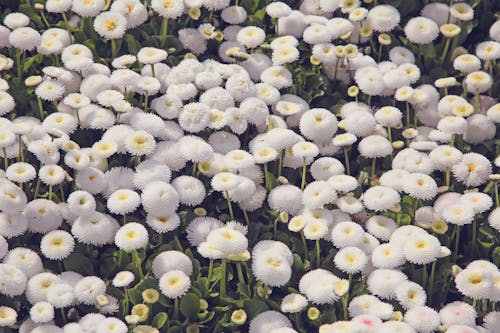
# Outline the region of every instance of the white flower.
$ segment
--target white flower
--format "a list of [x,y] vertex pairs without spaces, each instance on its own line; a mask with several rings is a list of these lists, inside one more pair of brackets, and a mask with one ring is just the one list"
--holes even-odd
[[177,270],[172,270],[162,275],[159,281],[159,286],[161,291],[166,297],[171,298],[177,298],[183,296],[188,291],[191,286],[191,282],[189,278],[183,271]]
[[439,34],[439,28],[437,24],[433,21],[427,18],[421,16],[419,17],[411,18],[406,25],[404,29],[405,34],[408,39],[412,42],[418,44],[426,44],[431,42],[437,38]]

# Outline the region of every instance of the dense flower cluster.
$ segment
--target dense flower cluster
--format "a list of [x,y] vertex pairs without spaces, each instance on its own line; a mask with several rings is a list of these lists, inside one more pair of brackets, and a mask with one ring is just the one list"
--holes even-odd
[[442,2],[394,1],[324,0],[285,1],[249,0],[49,0],[33,5],[28,1],[0,6],[0,153],[3,164],[0,175],[0,331],[44,333],[209,332],[288,333],[297,332],[344,333],[498,333],[500,329],[500,221],[498,136],[500,81],[500,24],[491,14],[500,8],[496,1]]

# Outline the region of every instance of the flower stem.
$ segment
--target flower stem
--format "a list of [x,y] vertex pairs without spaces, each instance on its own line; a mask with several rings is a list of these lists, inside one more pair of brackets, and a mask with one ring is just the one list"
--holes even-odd
[[209,262],[208,272],[207,276],[207,280],[210,281],[211,278],[213,273],[213,259],[210,259]]
[[301,229],[300,234],[304,249],[304,258],[308,259],[308,248],[307,243],[303,232]]
[[320,250],[320,244],[319,239],[316,239],[315,244],[316,260],[318,269],[321,265]]
[[496,207],[499,207],[500,206],[499,193],[498,188],[498,184],[495,180],[494,186],[495,196],[495,201]]
[[352,274],[349,274],[349,286],[347,291],[343,297],[342,302],[343,308],[343,312],[344,320],[348,320],[349,316],[348,313],[349,295],[349,289],[351,285],[352,278]]
[[282,176],[281,175],[281,171],[283,162],[283,150],[281,150],[279,154],[279,158],[278,171],[278,177]]
[[229,211],[231,219],[234,220],[234,215],[232,206],[230,198],[229,193],[230,192],[226,191],[226,198]]
[[474,113],[478,113],[479,111],[479,94],[478,90],[475,91],[474,106]]
[[37,96],[37,102],[39,110],[40,120],[43,121],[44,119],[44,114],[42,102],[40,98],[40,97]]
[[244,218],[247,225],[251,224],[250,223],[247,211],[246,212],[246,207],[244,202],[241,203],[241,208],[243,212]]
[[240,283],[245,284],[245,280],[243,274],[241,264],[242,263],[238,262],[236,264],[238,278]]
[[373,180],[375,178],[376,174],[375,171],[376,173],[376,158],[374,158],[372,159],[371,174],[371,179]]
[[174,319],[178,319],[176,320],[180,319],[178,318],[179,314],[179,297],[176,297],[174,300]]
[[145,277],[144,276],[142,269],[141,261],[137,250],[133,250],[132,252],[132,256],[133,262],[136,267],[138,273],[141,280]]
[[167,35],[168,27],[168,18],[164,17],[162,21],[160,36],[160,46],[163,48],[165,45]]
[[307,162],[305,157],[303,157],[303,162],[302,175],[301,186],[301,190],[304,190],[305,184],[306,172]]
[[440,63],[442,66],[446,58],[446,56],[448,52],[451,40],[450,38],[446,38],[445,45],[441,56]]
[[457,224],[455,227],[455,247],[454,252],[455,258],[458,257],[458,253],[460,238],[460,225]]
[[9,165],[8,159],[7,152],[5,147],[2,147],[2,149],[4,157],[3,160],[4,158],[4,170],[8,170],[7,169]]
[[227,267],[227,261],[226,259],[222,259],[221,266],[221,272],[220,289],[220,293],[219,293],[221,297],[225,297],[226,291],[226,285]]
[[268,168],[267,163],[264,163],[265,185],[266,192],[271,190],[271,184],[269,184],[269,175],[268,177],[269,172]]
[[343,148],[344,154],[345,164],[347,175],[351,175],[349,159],[348,148],[344,146]]
[[432,300],[434,284],[434,279],[435,275],[436,265],[437,260],[434,260],[431,267],[431,271],[429,283],[429,287],[428,298],[429,304],[432,304]]
[[273,239],[276,240],[277,232],[277,224],[279,219],[279,215],[274,219],[273,226]]
[[114,59],[116,57],[117,51],[116,41],[115,39],[111,39],[111,59]]
[[51,200],[52,200],[52,191],[53,193],[52,189],[52,185],[49,185],[49,194],[48,199]]

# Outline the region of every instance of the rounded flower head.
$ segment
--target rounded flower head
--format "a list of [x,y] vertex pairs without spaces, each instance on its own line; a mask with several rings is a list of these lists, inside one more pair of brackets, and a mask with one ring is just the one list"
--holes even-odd
[[404,191],[414,198],[424,200],[428,200],[433,198],[437,195],[438,191],[437,185],[434,179],[426,174],[414,173],[415,174],[410,174],[403,179],[403,187]]
[[399,24],[400,20],[400,14],[398,10],[392,6],[388,5],[378,5],[369,10],[366,18],[368,25],[376,31],[381,32],[386,32],[390,31]]
[[477,186],[482,184],[486,182],[488,178],[492,171],[491,163],[486,157],[480,154],[476,153],[468,153],[463,155],[461,161],[452,167],[452,171],[455,178],[463,183],[468,186]]
[[426,234],[416,235],[406,242],[403,247],[403,251],[407,260],[412,263],[417,264],[426,264],[432,262],[438,258],[440,253],[441,245],[438,239],[432,235]]
[[434,310],[426,306],[416,306],[406,312],[404,317],[404,321],[414,328],[417,332],[424,333],[429,333],[433,332],[437,329],[440,324],[439,314]]
[[345,247],[339,250],[335,256],[334,261],[336,267],[346,273],[350,274],[354,274],[363,270],[367,263],[368,259],[365,253],[360,249],[356,247],[350,246],[349,247]]
[[146,229],[142,224],[132,222],[126,224],[119,229],[116,233],[115,238],[115,244],[121,249],[126,250],[124,251],[136,250],[146,246],[148,242],[149,238],[148,233]]
[[140,204],[141,200],[138,194],[134,191],[127,189],[120,189],[113,192],[108,199],[107,202],[108,209],[113,213],[118,214],[127,214],[134,211]]
[[376,211],[382,211],[390,209],[394,207],[401,202],[400,196],[397,191],[389,187],[381,186],[373,186],[366,191],[363,195],[363,202],[368,209]]
[[391,143],[385,137],[378,135],[369,135],[361,140],[358,146],[358,150],[361,156],[369,158],[376,158],[383,157],[389,155],[393,152],[393,148]]
[[433,21],[427,18],[419,16],[421,17],[416,17],[409,20],[404,29],[405,34],[408,39],[412,42],[418,44],[426,44],[431,42],[437,38],[439,34],[439,28],[437,24]]
[[69,256],[73,251],[75,244],[73,236],[69,233],[65,231],[61,230],[55,230],[48,233],[42,237],[40,244],[40,248],[44,256],[50,259],[55,260],[60,260],[65,258]]
[[123,37],[125,33],[127,26],[127,19],[121,14],[117,12],[112,12],[110,11],[101,13],[95,18],[94,23],[94,28],[97,33],[104,38],[111,39],[119,39]]
[[184,8],[184,4],[183,0],[152,0],[151,6],[158,14],[164,18],[175,19],[182,15]]
[[39,46],[41,42],[41,37],[40,33],[32,28],[28,27],[20,27],[15,29],[10,33],[8,38],[11,45],[16,48],[24,51],[28,51],[33,49]]
[[159,286],[161,291],[166,297],[171,298],[177,298],[182,296],[187,293],[187,292],[191,286],[191,282],[189,278],[183,271],[177,270],[172,270],[162,275],[159,281]]

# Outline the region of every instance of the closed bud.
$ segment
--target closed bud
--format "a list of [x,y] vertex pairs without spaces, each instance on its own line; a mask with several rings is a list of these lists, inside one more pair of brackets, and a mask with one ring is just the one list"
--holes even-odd
[[159,299],[160,295],[158,291],[152,288],[147,288],[149,289],[145,289],[142,293],[142,295],[144,302],[151,304],[152,304],[156,303]]
[[284,212],[280,212],[279,217],[279,221],[283,223],[288,223],[289,219],[288,213]]
[[456,36],[461,33],[461,29],[458,25],[454,24],[445,24],[440,27],[440,30],[444,37],[451,38],[455,37]]
[[347,91],[348,95],[348,96],[353,97],[354,97],[358,96],[359,92],[359,88],[356,86],[350,86]]
[[405,139],[411,139],[415,138],[418,134],[418,130],[413,128],[408,128],[403,131],[402,134]]
[[394,141],[392,144],[393,148],[396,149],[400,149],[404,147],[404,142],[402,141]]
[[243,252],[238,254],[232,254],[228,255],[228,259],[232,261],[235,261],[244,262],[249,260],[251,256],[249,251],[247,250]]
[[378,36],[378,40],[380,44],[386,46],[391,44],[391,39],[390,35],[386,34],[387,33],[383,33]]
[[131,313],[133,315],[137,315],[139,318],[139,322],[142,322],[147,320],[149,315],[149,308],[147,305],[143,304],[137,304],[133,306]]
[[457,265],[453,265],[451,269],[452,273],[452,274],[455,278],[462,270],[462,268]]
[[392,318],[391,319],[395,321],[402,321],[403,319],[403,315],[401,311],[395,311],[393,314]]
[[277,178],[277,182],[282,185],[288,184],[289,183],[287,178],[284,177],[284,176],[280,176]]
[[316,66],[321,64],[320,60],[314,55],[311,55],[310,58],[310,62],[311,64]]
[[196,207],[194,210],[195,215],[200,217],[205,216],[206,216],[207,212],[203,207]]
[[232,322],[237,325],[242,325],[246,322],[247,318],[247,314],[246,313],[243,309],[238,309],[240,310],[235,310],[231,315],[231,322]]
[[46,8],[45,7],[43,4],[39,3],[35,3],[34,8],[38,10],[42,11]]
[[189,17],[194,20],[198,20],[199,19],[201,15],[201,11],[200,8],[195,7],[191,7],[190,9],[189,7],[188,13]]
[[103,295],[98,295],[96,298],[96,300],[99,305],[100,306],[104,306],[108,304],[109,302],[108,298],[106,297],[108,296],[101,294]]
[[318,319],[321,313],[319,309],[315,307],[310,307],[307,312],[307,315],[310,320],[313,321]]
[[448,230],[448,226],[445,221],[440,220],[436,220],[431,224],[431,228],[435,233],[440,234],[444,234]]
[[208,309],[208,302],[204,299],[200,299],[200,308],[203,312],[204,311]]

